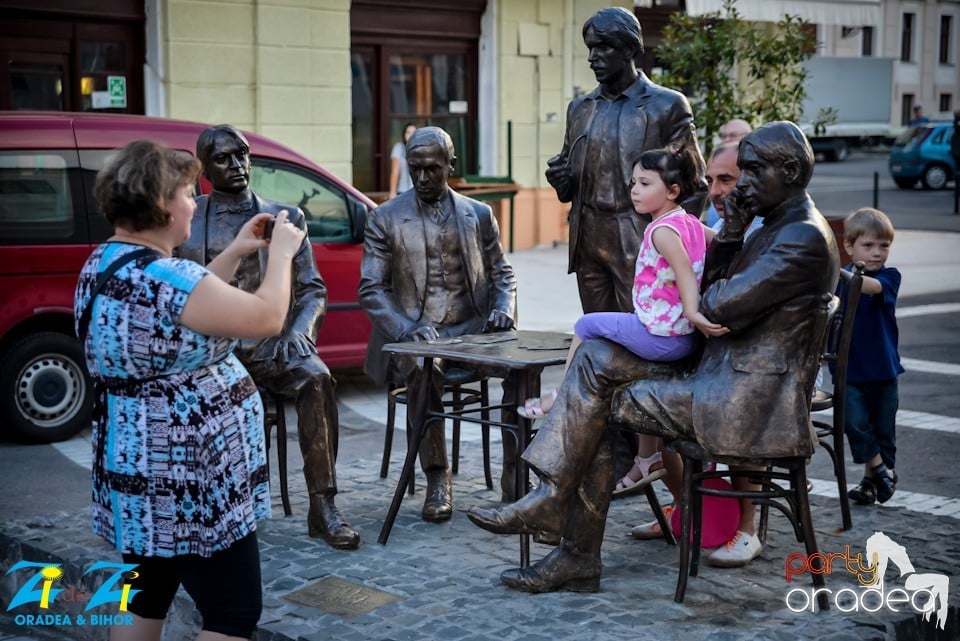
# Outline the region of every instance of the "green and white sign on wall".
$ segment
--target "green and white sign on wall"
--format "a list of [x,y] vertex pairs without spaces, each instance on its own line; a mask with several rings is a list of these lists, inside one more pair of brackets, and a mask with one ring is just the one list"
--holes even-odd
[[109,108],[125,108],[127,105],[127,97],[126,80],[125,76],[107,76],[107,84],[109,99]]

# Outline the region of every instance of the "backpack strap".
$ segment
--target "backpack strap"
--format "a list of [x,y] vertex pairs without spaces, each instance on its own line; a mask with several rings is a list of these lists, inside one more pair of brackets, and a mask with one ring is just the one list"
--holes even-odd
[[100,273],[94,286],[91,290],[88,302],[81,315],[77,330],[81,344],[85,344],[92,312],[93,300],[100,293],[107,282],[121,267],[142,257],[153,254],[152,262],[159,257],[155,249],[144,247],[144,248],[127,253],[116,260]]

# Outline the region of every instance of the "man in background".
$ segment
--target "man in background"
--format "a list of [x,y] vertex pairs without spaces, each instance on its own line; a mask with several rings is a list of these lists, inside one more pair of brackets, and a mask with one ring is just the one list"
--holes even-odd
[[[732,145],[733,151],[732,160],[718,158],[716,153],[719,147],[714,148],[711,158],[716,158],[728,169],[736,170],[736,175],[739,176],[739,169],[736,169],[736,151],[739,141],[753,130],[747,121],[740,119],[731,119],[720,128],[721,145]],[[706,225],[715,228],[721,219],[720,207],[722,207],[722,200],[727,194],[723,194],[719,201],[711,195],[709,199],[710,203],[702,219]],[[737,181],[734,177],[730,190]],[[730,192],[729,188],[726,193]]]

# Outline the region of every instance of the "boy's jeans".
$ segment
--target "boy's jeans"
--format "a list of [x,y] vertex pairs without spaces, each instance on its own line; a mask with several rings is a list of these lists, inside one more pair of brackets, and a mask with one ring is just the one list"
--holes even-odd
[[845,430],[854,462],[862,464],[867,462],[879,453],[884,463],[890,469],[895,469],[896,440],[895,431],[896,415],[899,403],[898,396],[898,382],[896,378],[886,381],[866,383],[847,384],[845,419]]

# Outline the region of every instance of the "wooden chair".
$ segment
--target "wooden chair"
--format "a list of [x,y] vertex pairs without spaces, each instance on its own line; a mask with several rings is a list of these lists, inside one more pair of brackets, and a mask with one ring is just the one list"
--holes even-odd
[[[809,501],[809,491],[806,473],[807,457],[763,458],[759,459],[723,456],[707,451],[695,441],[676,439],[669,442],[667,446],[681,454],[683,462],[683,478],[681,492],[680,566],[674,601],[683,603],[687,582],[687,576],[697,576],[701,551],[702,514],[702,496],[707,495],[751,500],[762,508],[757,537],[766,542],[768,507],[775,507],[787,517],[793,527],[798,542],[804,543],[808,557],[818,552]],[[761,487],[757,490],[718,489],[703,486],[702,480],[718,477],[745,478]],[[838,297],[824,293],[825,308],[822,323],[825,334],[832,326],[840,305]],[[704,464],[709,461],[735,467],[746,466],[760,469],[746,469],[704,470]],[[816,590],[825,586],[823,573],[810,572]],[[817,597],[821,611],[829,608],[826,592],[820,592]],[[850,343],[847,335],[847,349]]]
[[287,465],[287,435],[285,415],[285,400],[282,396],[260,389],[265,412],[264,417],[264,429],[267,452],[267,471],[269,477],[269,471],[271,432],[274,427],[276,428],[278,471],[282,504],[285,516],[292,516],[288,490]]
[[[797,540],[805,544],[808,557],[818,552],[809,501],[806,472],[807,459],[803,457],[760,459],[749,459],[721,456],[708,452],[694,441],[674,440],[668,445],[682,456],[684,466],[681,499],[680,565],[674,601],[683,603],[688,576],[697,576],[701,549],[702,513],[702,495],[751,499],[764,507],[774,506],[785,514],[793,527]],[[713,477],[746,478],[762,487],[756,491],[727,490],[703,487],[702,480]],[[736,466],[749,465],[764,468],[757,470],[732,469],[703,471],[706,460]],[[823,574],[811,572],[815,590],[825,586]],[[817,597],[821,611],[829,608],[826,592],[820,592]]]
[[822,361],[832,365],[833,391],[816,390],[811,407],[812,412],[833,409],[831,422],[815,418],[813,423],[820,444],[831,457],[838,486],[843,530],[850,529],[852,525],[845,472],[844,433],[847,367],[850,344],[852,339],[854,322],[862,288],[864,263],[858,260],[852,271],[842,270],[840,282],[841,305],[829,323]]
[[[472,407],[480,412],[482,420],[490,420],[490,409],[488,385],[487,379],[467,370],[453,367],[445,371],[443,405],[444,411],[449,410],[453,413],[462,412]],[[397,404],[407,405],[408,399],[406,386],[390,385],[387,394],[387,418],[385,430],[384,446],[380,471],[380,478],[386,478],[389,466],[395,425]],[[489,425],[483,424],[481,429],[484,475],[487,488],[492,490],[493,486],[490,459]],[[458,473],[460,450],[460,436],[461,420],[454,418],[452,422],[452,437],[451,470],[454,475]],[[408,493],[414,494],[414,478],[411,474]],[[407,430],[408,446],[411,434]]]

